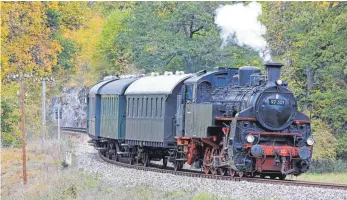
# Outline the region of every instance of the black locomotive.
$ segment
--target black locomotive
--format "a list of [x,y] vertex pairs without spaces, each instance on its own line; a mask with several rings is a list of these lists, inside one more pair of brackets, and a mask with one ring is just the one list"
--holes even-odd
[[266,76],[262,74],[259,68],[251,66],[236,68],[221,68],[212,72],[201,71],[194,74],[190,74],[166,72],[162,75],[153,72],[151,76],[129,76],[120,79],[116,78],[102,81],[91,88],[88,101],[88,130],[94,144],[103,154],[111,159],[128,158],[131,165],[136,161],[147,166],[150,160],[163,160],[163,166],[172,161],[175,170],[181,170],[184,163],[203,169],[205,173],[239,176],[253,176],[257,175],[283,179],[289,174],[299,175],[309,169],[314,141],[312,136],[309,118],[297,110],[297,103],[293,94],[287,86],[288,84],[280,79],[281,64],[271,63],[265,65],[266,71]]

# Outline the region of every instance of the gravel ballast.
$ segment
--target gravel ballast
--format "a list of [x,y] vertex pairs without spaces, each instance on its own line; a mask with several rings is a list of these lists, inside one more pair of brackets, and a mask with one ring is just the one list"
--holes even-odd
[[145,185],[165,191],[183,191],[190,192],[193,194],[198,194],[203,193],[214,194],[222,198],[239,199],[323,199],[347,199],[347,191],[343,190],[326,189],[320,188],[296,186],[275,185],[260,183],[255,183],[243,181],[238,182],[189,177],[146,171],[124,168],[105,162],[99,158],[98,153],[93,147],[87,144],[88,136],[84,136],[80,138],[80,145],[77,146],[75,154],[76,154],[76,164],[79,169],[88,172],[97,173],[114,187],[125,188],[131,188]]

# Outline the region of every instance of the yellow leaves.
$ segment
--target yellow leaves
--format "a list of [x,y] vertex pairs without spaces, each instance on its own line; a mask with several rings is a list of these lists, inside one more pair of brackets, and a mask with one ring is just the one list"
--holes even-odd
[[[85,24],[89,25],[78,30],[73,30],[65,29],[63,36],[75,42],[80,48],[79,55],[75,57],[76,69],[76,77],[84,75],[86,70],[90,69],[98,63],[99,61],[95,59],[95,53],[98,48],[98,43],[100,39],[101,35],[102,28],[104,24],[104,18],[95,13]],[[75,86],[79,83],[71,81],[69,86]],[[88,79],[90,78],[85,78]]]
[[51,2],[47,2],[47,7],[53,9],[58,10],[59,8],[59,2],[57,1],[49,1]]
[[317,7],[322,8],[328,8],[330,6],[330,2],[328,1],[321,1],[323,2],[319,2],[317,6]]
[[9,70],[9,68],[8,57],[4,55],[1,55],[1,61],[0,59],[1,67],[1,72],[2,70],[1,76],[1,80],[4,80],[5,76]]
[[331,133],[333,132],[327,124],[320,120],[313,120],[312,123],[312,127],[313,135],[315,139],[315,144],[313,148],[313,159],[334,159],[336,155],[336,149],[337,141],[333,134]]
[[93,16],[88,22],[88,27],[82,28],[77,31],[69,31],[68,29],[64,35],[66,38],[70,39],[75,42],[81,46],[81,52],[83,52],[82,56],[81,54],[79,58],[79,59],[87,61],[91,61],[95,50],[97,48],[97,44],[100,37],[101,31],[104,21],[104,19],[100,16]]
[[2,22],[2,27],[6,27],[2,32],[1,38],[2,44],[2,55],[11,61],[5,65],[6,72],[13,72],[19,70],[23,70],[27,72],[38,71],[41,73],[50,72],[52,67],[57,64],[57,54],[61,52],[61,48],[59,42],[50,40],[50,31],[45,25],[46,15],[43,3],[39,2],[12,2],[10,3],[3,3]]
[[149,52],[153,51],[153,48],[151,47],[147,47],[146,46],[145,51]]
[[160,18],[163,18],[170,12],[168,8],[166,7],[163,8],[165,9],[160,10],[159,9],[157,13]]

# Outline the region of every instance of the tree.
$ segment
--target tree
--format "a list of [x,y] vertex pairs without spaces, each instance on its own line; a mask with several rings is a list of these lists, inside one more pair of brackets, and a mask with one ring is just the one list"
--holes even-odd
[[100,39],[97,45],[97,51],[95,57],[101,61],[99,66],[95,66],[99,71],[103,71],[103,75],[109,75],[117,73],[122,73],[127,69],[129,64],[127,60],[125,55],[127,50],[121,45],[117,45],[116,41],[119,35],[119,32],[124,31],[126,27],[123,22],[124,18],[130,15],[131,11],[128,7],[128,9],[122,9],[124,10],[116,9],[110,13],[106,20],[106,21],[102,28]]
[[314,151],[313,155],[313,159],[317,160],[324,159],[335,159],[336,155],[337,140],[336,139],[332,133],[332,131],[327,124],[320,120],[314,120],[312,124],[313,134],[314,137],[316,142],[315,143],[313,151]]
[[[313,108],[313,118],[322,120],[333,128],[335,135],[344,138],[341,134],[336,134],[342,132],[346,133],[347,121],[347,62],[346,58],[347,54],[347,28],[346,24],[347,14],[347,6],[346,2],[263,2],[264,15],[262,17],[263,22],[269,30],[266,37],[268,40],[273,52],[284,61],[286,62],[288,67],[284,68],[284,77],[288,79],[290,84],[299,100],[299,105],[307,111],[311,105]],[[339,152],[347,152],[347,145],[339,145]]]
[[[261,63],[256,53],[250,49],[238,47],[232,44],[221,49],[221,40],[218,29],[214,23],[214,11],[217,7],[217,4],[213,2],[158,2],[154,3],[144,2],[138,3],[132,15],[126,18],[127,29],[121,32],[116,40],[118,45],[131,49],[131,55],[129,59],[139,68],[143,68],[147,71],[184,70],[191,73],[202,69],[210,69],[220,66],[230,66],[230,63],[240,63],[235,60],[244,60],[241,63]],[[238,57],[233,57],[233,52],[243,52],[247,53],[247,61],[240,53]]]
[[11,2],[3,3],[2,1],[2,19],[1,17],[2,25],[2,59],[6,60],[6,62],[2,62],[2,81],[7,73],[20,71],[24,72],[41,74],[41,75],[49,73],[54,65],[57,63],[57,55],[61,50],[58,40],[51,40],[49,36],[50,29],[46,27],[46,18],[44,8],[42,2]]
[[[81,27],[81,24],[84,14],[82,10],[76,10],[78,6],[67,5],[64,7],[65,3],[53,2],[1,2],[1,50],[1,66],[2,70],[1,77],[2,85],[1,89],[2,99],[2,124],[4,144],[9,144],[17,139],[18,127],[18,100],[17,93],[19,86],[16,82],[8,83],[5,78],[7,74],[17,73],[33,74],[36,78],[36,82],[26,80],[26,100],[25,104],[26,116],[26,130],[29,136],[33,136],[38,133],[41,126],[40,122],[41,112],[41,90],[41,85],[37,78],[44,76],[59,76],[61,72],[65,74],[64,69],[73,67],[72,58],[76,51],[74,44],[63,36],[65,30],[76,30]],[[50,97],[50,89],[46,97]]]

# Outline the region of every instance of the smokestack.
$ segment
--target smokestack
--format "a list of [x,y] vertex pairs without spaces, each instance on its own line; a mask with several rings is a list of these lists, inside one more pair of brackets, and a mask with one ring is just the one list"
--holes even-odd
[[265,64],[267,74],[267,78],[268,84],[275,83],[276,80],[280,79],[280,77],[281,67],[284,66],[283,64],[279,63],[267,63],[269,64]]

